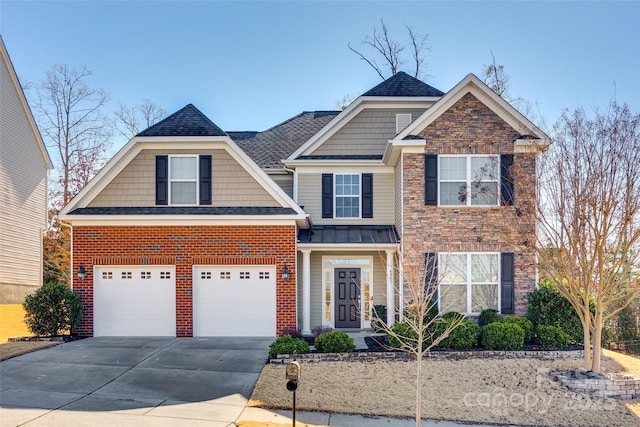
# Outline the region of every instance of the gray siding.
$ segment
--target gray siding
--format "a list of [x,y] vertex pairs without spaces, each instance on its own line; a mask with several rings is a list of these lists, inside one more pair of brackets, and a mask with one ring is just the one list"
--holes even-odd
[[209,150],[143,150],[107,185],[89,205],[88,207],[155,206],[155,155],[183,154],[212,154],[213,183],[213,206],[279,206],[278,202],[270,196],[267,192],[227,151],[221,149]]
[[21,303],[26,293],[31,293],[42,284],[42,234],[46,227],[47,203],[47,165],[18,93],[12,81],[9,66],[4,60],[0,59],[0,153],[0,242],[0,303]]
[[396,136],[396,113],[411,113],[413,121],[427,109],[368,109],[361,112],[332,136],[311,154],[316,155],[382,155],[389,140]]
[[[321,173],[298,173],[298,204],[304,207],[305,212],[309,214],[314,224],[352,224],[356,223],[362,225],[368,224],[372,225],[395,224],[395,212],[394,201],[396,200],[394,192],[395,180],[393,173],[374,173],[373,182],[373,218],[369,219],[339,219],[333,218],[327,219],[323,219],[321,209],[322,205],[321,194]],[[338,173],[351,173],[341,171]]]
[[293,174],[270,174],[268,175],[289,197],[293,198]]

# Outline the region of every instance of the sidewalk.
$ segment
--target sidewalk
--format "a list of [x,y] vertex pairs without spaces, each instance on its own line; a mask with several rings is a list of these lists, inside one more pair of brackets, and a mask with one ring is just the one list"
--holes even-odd
[[[415,426],[415,419],[405,419],[375,416],[351,415],[320,412],[301,412],[296,412],[296,426],[315,427],[327,426],[352,427],[408,427]],[[278,427],[292,425],[292,410],[269,410],[258,408],[246,407],[236,422],[236,426],[245,427],[269,426]],[[448,421],[422,420],[421,427],[490,427],[489,425],[473,424],[464,424]]]

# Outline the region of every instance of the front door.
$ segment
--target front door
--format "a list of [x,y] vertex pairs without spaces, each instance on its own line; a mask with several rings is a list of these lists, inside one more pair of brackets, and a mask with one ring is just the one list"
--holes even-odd
[[334,273],[335,295],[335,328],[361,328],[359,313],[360,305],[360,268],[336,268]]

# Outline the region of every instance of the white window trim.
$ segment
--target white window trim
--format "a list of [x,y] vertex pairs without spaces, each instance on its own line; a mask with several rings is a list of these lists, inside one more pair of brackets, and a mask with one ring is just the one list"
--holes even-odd
[[[501,196],[500,169],[500,156],[496,154],[471,154],[467,155],[438,155],[437,159],[438,183],[437,181],[438,202],[438,206],[446,207],[459,208],[468,207],[472,208],[483,207],[495,207],[500,205]],[[497,196],[494,204],[472,204],[471,191],[470,191],[473,180],[471,176],[471,157],[493,157],[497,159],[498,165],[498,175],[496,180],[484,180],[481,182],[496,183],[497,191],[496,190]],[[458,179],[442,179],[440,171],[441,159],[443,158],[466,158],[466,184],[468,195],[466,202],[462,205],[441,204],[441,183],[454,182],[462,182]]]
[[[199,206],[200,199],[199,190],[199,179],[200,175],[199,170],[199,155],[195,154],[178,154],[174,155],[168,155],[168,206]],[[171,162],[172,158],[195,158],[196,162],[195,179],[173,179],[171,176]],[[195,204],[173,203],[172,198],[172,182],[195,182],[196,191],[195,198]]]
[[[471,255],[497,255],[497,305],[496,309],[500,314],[501,308],[501,252],[449,252],[447,253],[438,253],[438,270],[439,280],[438,287],[440,288],[443,285],[440,278],[444,272],[440,266],[444,267],[442,260],[453,255],[465,255],[467,258],[467,281],[466,285],[467,289],[467,300],[466,305],[467,311],[462,314],[473,315],[479,315],[481,312],[473,312],[468,310],[472,307],[472,287],[474,283],[471,282],[472,273],[471,268]],[[439,289],[438,295],[438,304],[439,312],[441,309],[441,296],[442,294]]]
[[[355,172],[342,172],[338,173],[333,173],[333,219],[362,219],[362,174]],[[337,201],[338,197],[343,198],[352,197],[356,197],[352,195],[346,196],[338,196],[337,191],[337,176],[341,176],[348,175],[358,175],[358,181],[359,193],[357,197],[358,199],[358,216],[337,216]]]
[[[374,281],[373,272],[374,268],[373,264],[374,260],[372,256],[346,256],[342,257],[330,256],[322,256],[322,263],[321,289],[322,299],[322,303],[321,316],[323,328],[335,328],[335,268],[360,268],[361,274],[361,283],[365,280],[365,272],[369,277],[370,310],[373,310],[373,303]],[[330,319],[326,320],[325,313],[327,303],[325,290],[327,275],[329,279],[330,293]],[[365,316],[360,315],[360,325],[361,329],[371,329],[371,320],[365,320]],[[363,293],[363,288],[361,285],[360,292],[360,303],[359,312],[363,314],[365,303]],[[372,319],[370,314],[369,319]]]

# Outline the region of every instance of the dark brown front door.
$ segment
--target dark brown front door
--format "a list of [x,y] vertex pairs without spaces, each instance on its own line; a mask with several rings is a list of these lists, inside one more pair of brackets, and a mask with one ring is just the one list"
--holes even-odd
[[335,328],[360,328],[359,306],[360,298],[360,268],[336,268],[335,271]]

